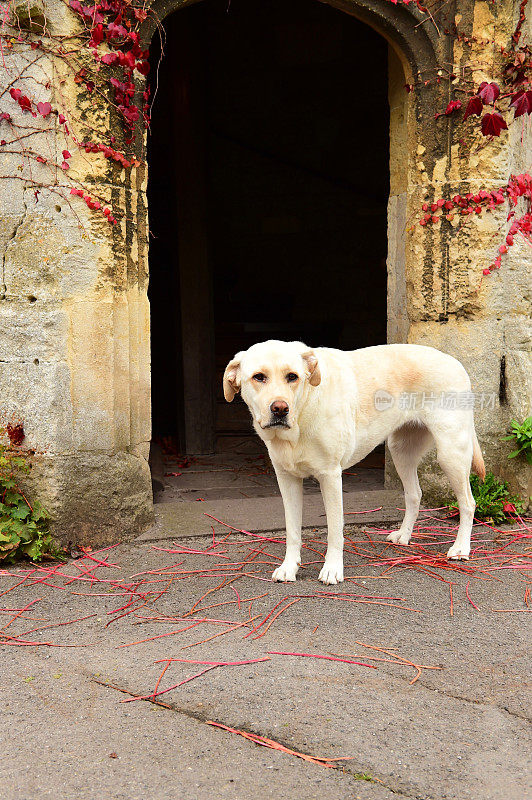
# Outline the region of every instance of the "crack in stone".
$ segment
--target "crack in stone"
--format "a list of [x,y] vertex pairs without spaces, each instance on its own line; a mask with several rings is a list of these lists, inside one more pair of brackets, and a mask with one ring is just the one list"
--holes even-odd
[[434,687],[432,687],[420,681],[419,683],[426,689],[448,697],[473,704],[488,709],[495,709],[516,718],[527,722],[531,722],[532,718],[524,714],[511,710],[506,706],[502,706],[496,703],[494,704],[485,703],[484,701],[456,694]]
[[15,226],[14,230],[9,238],[6,242],[3,254],[2,255],[2,281],[0,299],[5,299],[7,292],[7,287],[5,281],[5,263],[9,248],[11,244],[16,238],[19,230],[25,221],[28,215],[28,207],[25,198],[25,193],[23,190],[23,197],[24,211],[19,222]]
[[[104,687],[109,688],[150,703],[154,704],[202,723],[206,724],[208,717],[195,712],[158,701],[154,698],[141,696],[122,687],[91,677],[90,681]],[[368,779],[357,777],[362,773],[349,770],[349,766],[335,766],[332,768],[341,774],[346,774],[353,778],[366,781],[376,786],[381,786],[399,797],[409,800],[424,800],[418,795],[408,794],[401,790],[393,787],[378,779]],[[256,731],[247,731],[245,732],[253,733],[264,736]]]

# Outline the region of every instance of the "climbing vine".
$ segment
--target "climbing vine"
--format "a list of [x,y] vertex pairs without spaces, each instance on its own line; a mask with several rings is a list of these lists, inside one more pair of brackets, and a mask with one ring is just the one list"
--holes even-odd
[[[75,179],[67,180],[73,151],[79,151],[89,155],[100,154],[123,170],[130,170],[141,163],[135,154],[135,139],[138,131],[149,125],[149,88],[143,85],[149,70],[148,53],[140,44],[140,26],[149,13],[143,5],[137,6],[127,0],[103,0],[92,5],[84,5],[78,0],[60,0],[67,14],[74,16],[76,33],[69,35],[52,34],[43,8],[30,4],[16,5],[10,0],[3,7],[0,31],[0,46],[3,78],[0,90],[0,154],[19,156],[22,162],[11,173],[0,177],[22,179],[25,185],[33,188],[36,200],[45,188],[67,199],[70,195],[81,197],[91,211],[98,212],[112,225],[117,223],[116,212],[108,207],[96,188],[80,185]],[[68,107],[63,87],[69,80],[83,88],[90,107],[97,104],[105,111],[106,125],[90,125],[88,111]],[[47,154],[42,148],[43,134],[65,141],[60,156]],[[33,163],[48,167],[48,175],[34,176],[32,168]],[[48,74],[51,63],[59,80],[53,81]],[[23,87],[35,85],[35,95]],[[43,95],[54,98],[54,105],[47,99],[40,99]],[[113,119],[120,121],[117,135]]]
[[[532,113],[532,50],[528,44],[520,45],[528,0],[522,0],[519,10],[519,19],[508,50],[501,49],[502,66],[502,87],[495,81],[483,81],[477,86],[469,88],[453,74],[448,77],[456,82],[455,98],[449,102],[445,110],[435,114],[436,118],[462,115],[460,122],[464,123],[470,118],[476,119],[482,135],[488,139],[497,137],[519,118],[527,119]],[[508,206],[507,224],[508,228],[495,256],[483,270],[483,276],[487,276],[501,267],[502,259],[519,235],[532,246],[532,176],[527,172],[516,175],[511,175],[506,186],[491,190],[484,188],[475,193],[457,194],[450,198],[441,198],[431,204],[425,203],[422,208],[425,213],[419,221],[420,226],[434,225],[446,220],[451,224],[456,216],[481,215],[506,202]],[[455,29],[457,37],[468,44],[471,40],[464,37]],[[522,213],[518,213],[519,205],[523,206]]]

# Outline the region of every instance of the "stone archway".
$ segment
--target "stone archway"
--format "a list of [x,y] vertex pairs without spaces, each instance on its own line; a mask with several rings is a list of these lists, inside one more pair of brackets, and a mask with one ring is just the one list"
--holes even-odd
[[[165,412],[175,415],[178,404],[185,411],[181,450],[190,453],[212,452],[213,442],[211,438],[213,404],[208,380],[205,376],[214,372],[211,356],[213,334],[209,332],[209,320],[213,317],[206,287],[210,280],[206,245],[208,238],[204,212],[205,201],[197,187],[206,181],[201,177],[204,171],[200,149],[206,146],[197,142],[205,139],[201,122],[199,126],[190,118],[190,106],[198,102],[190,65],[190,41],[198,39],[198,31],[203,31],[210,17],[200,12],[205,7],[202,3],[184,3],[176,7],[170,30],[174,32],[166,44],[167,53],[157,74],[160,101],[165,111],[154,119],[154,130],[174,125],[174,133],[153,147],[165,152],[164,167],[160,178],[160,192],[166,180],[174,158],[173,182],[179,188],[177,208],[173,211],[172,246],[161,260],[160,247],[161,231],[156,228],[160,213],[167,213],[167,202],[162,209],[156,206],[157,192],[152,196],[154,214],[151,218],[156,234],[154,241],[154,278],[150,283],[156,286],[157,264],[164,259],[164,295],[165,299],[172,290],[168,287],[177,260],[181,277],[175,290],[181,298],[181,317],[177,324],[182,329],[183,342],[187,342],[177,363],[186,389],[179,404],[174,397]],[[405,89],[406,80],[403,66],[395,48],[396,45],[389,47],[389,59],[382,53],[381,41],[386,49],[385,39],[372,30],[376,58],[388,61],[390,107],[392,108],[391,133],[392,135],[391,172],[391,194],[389,199],[389,314],[388,341],[405,341],[408,333],[406,312],[406,285],[404,280],[405,251],[404,232],[407,217],[407,202],[408,160],[405,155],[408,149],[409,99]],[[173,313],[170,305],[166,313],[156,304],[154,307],[154,350],[155,403],[160,404],[158,371],[161,370],[161,361],[167,383],[167,373],[172,370],[171,346],[165,343],[173,339],[177,333],[168,325],[164,339],[159,335],[159,320]],[[353,80],[357,80],[358,90],[353,86],[353,109],[358,103],[363,110],[366,89],[365,82],[371,82],[372,77],[370,69],[367,76],[359,74],[360,61],[352,73]],[[336,11],[337,4],[322,4],[322,10],[316,5],[314,16],[327,26],[327,20],[336,19],[337,26],[342,17],[344,21],[349,18]],[[382,339],[357,341],[353,335],[344,342],[321,341],[331,346],[358,347],[385,341],[385,332]],[[307,3],[307,11],[302,3],[290,16],[291,25],[296,26],[295,18],[301,18],[301,36],[303,35],[306,13],[314,4]],[[363,13],[364,23],[356,22],[361,33],[369,17],[374,22],[375,8]],[[353,148],[371,151],[371,142],[353,141]],[[256,23],[261,30],[269,25],[268,14],[264,14]],[[370,184],[368,171],[364,173],[365,163],[361,171],[369,181],[359,180],[359,191]],[[272,5],[271,13],[276,15],[275,19],[283,20],[279,15],[283,10]],[[227,21],[217,36],[230,36]],[[353,10],[353,4],[340,4],[338,11]],[[191,67],[195,76],[204,70],[201,64]],[[238,10],[231,9],[233,15],[246,10],[246,4],[240,4]],[[348,99],[350,91],[349,80],[342,89]],[[155,409],[156,432],[158,432],[158,408]],[[423,54],[423,48],[416,42],[416,52]],[[425,37],[414,34],[414,38],[421,39],[426,46]],[[326,15],[323,6],[334,6]],[[323,339],[323,332],[309,342]],[[347,271],[355,279],[355,267]],[[192,59],[194,63],[202,58],[199,54]],[[281,338],[289,338],[291,334],[278,334]],[[369,126],[383,123],[374,123],[372,113]],[[200,49],[199,43],[192,45],[193,50]],[[346,166],[345,178],[348,180],[349,168]],[[223,62],[218,65],[218,71],[223,71]],[[178,233],[175,235],[175,221],[177,220]],[[301,326],[295,335],[302,336]],[[387,106],[385,93],[381,101]],[[189,26],[194,19],[195,23],[193,30]],[[172,156],[172,150],[182,155]],[[209,6],[212,14],[216,6]],[[383,120],[388,130],[388,119]],[[367,118],[360,124],[368,125]],[[233,352],[224,355],[227,360]],[[374,70],[376,79],[379,67]],[[387,164],[388,158],[381,152]],[[350,245],[356,251],[356,243]],[[171,77],[166,78],[165,69]]]

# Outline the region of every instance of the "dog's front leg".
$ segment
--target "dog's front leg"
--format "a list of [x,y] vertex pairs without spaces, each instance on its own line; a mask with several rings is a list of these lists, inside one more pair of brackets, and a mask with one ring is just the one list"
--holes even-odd
[[327,550],[324,564],[318,579],[325,584],[333,585],[344,581],[343,566],[343,546],[344,542],[343,531],[343,514],[342,477],[341,472],[319,476],[319,480],[326,513],[328,532]]
[[296,477],[281,469],[275,468],[278,482],[284,505],[286,530],[286,552],[284,560],[280,566],[273,572],[272,579],[279,582],[286,581],[295,581],[297,572],[301,562],[301,536],[302,514],[302,490],[303,484],[302,479]]

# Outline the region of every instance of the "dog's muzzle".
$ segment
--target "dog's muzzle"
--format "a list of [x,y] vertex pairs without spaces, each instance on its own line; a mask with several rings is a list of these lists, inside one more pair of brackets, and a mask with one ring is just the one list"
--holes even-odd
[[280,419],[272,419],[267,425],[263,426],[265,430],[266,429],[276,427],[290,428],[290,426],[286,420]]
[[291,428],[287,419],[289,411],[289,406],[284,400],[274,400],[270,406],[271,418],[269,423],[264,428],[281,427]]

